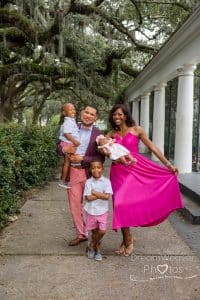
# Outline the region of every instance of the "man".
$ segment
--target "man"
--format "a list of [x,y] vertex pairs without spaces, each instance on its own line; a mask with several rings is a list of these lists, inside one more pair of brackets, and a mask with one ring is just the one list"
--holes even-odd
[[83,216],[83,209],[82,205],[83,199],[83,193],[86,180],[90,175],[89,172],[89,163],[95,158],[97,158],[104,162],[104,156],[97,151],[96,138],[101,132],[93,125],[97,118],[97,109],[92,106],[87,106],[81,113],[80,138],[80,145],[77,149],[76,154],[71,155],[70,160],[70,184],[71,188],[68,190],[68,194],[69,204],[71,212],[75,227],[76,227],[77,237],[68,244],[71,246],[76,246],[82,242],[87,240],[87,234],[85,231]]

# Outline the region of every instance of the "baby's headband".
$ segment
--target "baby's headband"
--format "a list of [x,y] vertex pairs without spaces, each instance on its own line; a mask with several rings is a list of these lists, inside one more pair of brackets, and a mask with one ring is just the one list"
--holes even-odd
[[100,139],[105,138],[105,136],[101,134],[102,135],[98,135],[96,138],[96,141],[98,145]]

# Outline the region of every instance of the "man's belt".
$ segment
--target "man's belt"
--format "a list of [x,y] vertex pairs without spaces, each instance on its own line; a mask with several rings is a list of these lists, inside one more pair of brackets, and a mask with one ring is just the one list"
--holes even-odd
[[80,165],[71,165],[71,167],[78,169],[85,169]]

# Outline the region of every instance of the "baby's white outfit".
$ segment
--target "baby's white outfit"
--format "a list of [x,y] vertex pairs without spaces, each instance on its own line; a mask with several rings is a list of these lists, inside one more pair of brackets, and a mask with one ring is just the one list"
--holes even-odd
[[126,148],[120,144],[116,143],[113,143],[113,141],[110,137],[108,143],[105,144],[101,146],[98,146],[98,148],[106,148],[110,153],[109,158],[113,160],[116,160],[121,157],[126,155],[130,154],[130,151]]

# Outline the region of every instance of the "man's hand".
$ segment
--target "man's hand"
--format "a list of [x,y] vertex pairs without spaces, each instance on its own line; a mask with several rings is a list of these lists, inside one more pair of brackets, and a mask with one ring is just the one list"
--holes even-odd
[[80,144],[80,142],[79,141],[74,141],[73,145],[74,144],[77,148]]
[[70,162],[75,163],[79,163],[83,160],[83,156],[78,154],[74,154],[70,155]]
[[69,153],[72,154],[70,153],[74,154],[76,150],[76,149],[72,143],[71,145],[67,145],[63,147],[64,153]]

